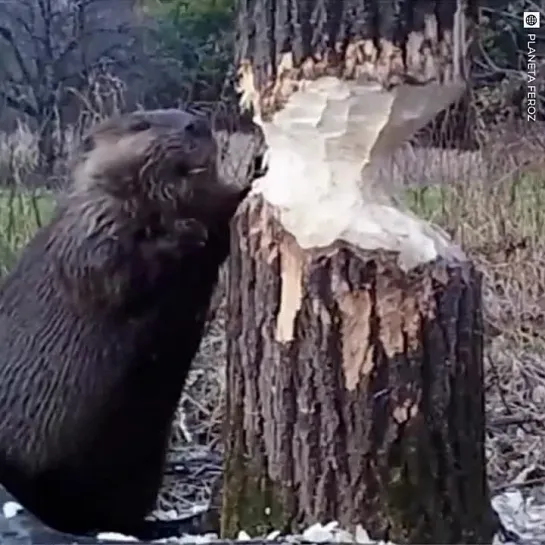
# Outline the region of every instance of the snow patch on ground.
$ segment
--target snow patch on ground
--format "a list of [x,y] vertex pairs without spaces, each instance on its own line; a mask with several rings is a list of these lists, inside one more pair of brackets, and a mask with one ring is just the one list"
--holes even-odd
[[[492,500],[492,506],[499,516],[505,529],[513,534],[513,541],[506,540],[501,534],[495,536],[491,545],[519,545],[523,543],[545,543],[545,486],[537,495],[543,499],[538,501],[535,494],[531,494],[526,497],[517,489],[508,490],[495,496]],[[397,545],[392,542],[376,541],[371,539],[367,531],[362,525],[358,525],[353,533],[340,527],[338,521],[332,521],[324,524],[317,523],[310,526],[300,534],[294,535],[283,535],[278,531],[274,531],[266,536],[252,536],[246,531],[240,531],[235,541],[245,542],[265,539],[273,542],[279,540],[295,544],[314,543],[355,543],[365,545]],[[186,535],[157,542],[174,542],[187,545],[196,544],[213,543],[219,541],[217,534],[206,534],[204,535]]]
[[315,524],[306,529],[301,535],[302,541],[306,541],[316,543],[350,543],[371,544],[378,543],[382,544],[391,542],[375,541],[370,538],[367,532],[361,525],[357,525],[355,533],[352,533],[339,527],[339,522],[333,521],[323,525],[319,524]]
[[[498,514],[503,524],[507,530],[519,537],[520,541],[527,541],[537,543],[545,543],[545,503],[543,499],[539,502],[533,493],[525,497],[519,489],[511,489],[495,496],[492,500],[492,506]],[[494,545],[501,542],[498,537],[494,540]],[[545,494],[545,489],[541,489],[541,495]],[[518,543],[514,541],[508,543]]]
[[214,534],[190,535],[189,534],[180,537],[158,540],[154,541],[157,543],[168,543],[193,544],[197,544],[197,545],[216,542],[219,541],[218,535]]
[[[304,530],[302,534],[292,535],[283,535],[278,531],[274,531],[266,536],[251,536],[245,531],[240,531],[235,541],[246,542],[264,539],[273,542],[279,540],[295,544],[310,543],[356,543],[365,545],[372,544],[396,545],[389,542],[379,541],[375,541],[370,538],[366,530],[359,524],[354,533],[349,532],[339,527],[339,523],[334,521],[324,524],[316,523]],[[216,534],[208,534],[204,535],[186,535],[182,537],[165,540],[161,540],[161,542],[174,542],[187,544],[192,543],[211,543],[220,540]]]
[[134,537],[114,532],[102,532],[97,535],[97,540],[112,542],[112,541],[127,542],[138,542],[138,539],[134,538]]
[[11,518],[15,516],[21,511],[23,510],[23,507],[18,503],[14,501],[8,501],[4,503],[3,508],[3,516],[7,519]]

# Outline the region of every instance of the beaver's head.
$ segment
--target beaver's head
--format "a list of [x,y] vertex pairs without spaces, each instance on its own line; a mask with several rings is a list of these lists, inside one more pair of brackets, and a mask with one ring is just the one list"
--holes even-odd
[[[233,199],[240,199],[246,194],[252,179],[238,179],[236,183],[218,174],[218,146],[207,117],[198,113],[172,109],[165,110],[139,111],[113,117],[96,125],[82,140],[74,169],[74,191],[78,193],[101,193],[122,203],[128,208],[145,208],[146,213],[172,213],[204,218],[213,217],[225,207],[232,207]],[[241,178],[254,178],[258,173],[247,176],[245,171]],[[260,163],[260,159],[256,157],[253,162]]]

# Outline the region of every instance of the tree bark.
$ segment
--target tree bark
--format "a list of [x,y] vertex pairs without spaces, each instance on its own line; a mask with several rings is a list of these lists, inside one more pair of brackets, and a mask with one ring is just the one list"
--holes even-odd
[[[271,0],[239,0],[237,4],[237,21],[236,65],[244,69],[251,64],[256,88],[260,89],[261,110],[265,119],[287,100],[302,79],[313,79],[327,74],[345,78],[366,78],[383,83],[388,88],[404,82],[425,83],[433,81],[447,83],[461,79],[470,81],[472,54],[474,50],[472,37],[477,20],[477,0],[311,0],[275,0],[271,7]],[[472,149],[476,147],[473,112],[469,105],[470,92],[434,119],[417,135],[416,140],[421,145]]]
[[[273,530],[295,533],[314,523],[336,520],[349,529],[360,523],[373,538],[402,543],[490,543],[497,526],[486,479],[482,338],[481,278],[466,256],[445,234],[404,211],[384,189],[373,185],[371,167],[462,95],[459,86],[406,80],[411,71],[405,60],[401,69],[390,54],[384,71],[379,47],[365,77],[347,70],[346,46],[343,60],[330,61],[323,36],[333,43],[350,21],[351,35],[366,29],[366,10],[358,11],[361,2],[312,2],[277,0],[267,12],[261,0],[239,4],[240,103],[252,106],[270,144],[270,169],[238,211],[232,224],[228,298],[227,397],[221,535],[232,538],[241,528],[254,535]],[[388,11],[382,2],[380,10],[375,6],[374,21]],[[438,17],[449,7],[445,1],[437,9]],[[434,77],[440,80],[445,74],[444,66]],[[360,53],[355,64],[365,67]]]
[[274,529],[294,532],[316,521],[337,520],[347,528],[361,522],[374,538],[401,543],[489,543],[496,526],[486,482],[484,446],[484,410],[480,276],[471,265],[466,271],[438,260],[405,273],[399,268],[395,253],[361,250],[348,243],[337,242],[328,248],[303,251],[275,219],[270,207],[260,198],[248,200],[239,211],[233,234],[241,243],[232,249],[229,311],[228,396],[222,534],[232,536],[240,529],[259,534]]

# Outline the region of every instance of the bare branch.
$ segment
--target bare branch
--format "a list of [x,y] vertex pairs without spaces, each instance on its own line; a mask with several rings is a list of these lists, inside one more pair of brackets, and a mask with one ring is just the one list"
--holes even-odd
[[11,30],[5,27],[0,27],[0,37],[10,46],[19,68],[21,71],[25,80],[28,85],[33,85],[33,79],[21,52],[17,46],[14,36]]
[[26,115],[33,118],[37,117],[37,111],[25,98],[21,97],[14,97],[0,87],[0,100],[4,101],[6,105],[13,109],[17,110]]

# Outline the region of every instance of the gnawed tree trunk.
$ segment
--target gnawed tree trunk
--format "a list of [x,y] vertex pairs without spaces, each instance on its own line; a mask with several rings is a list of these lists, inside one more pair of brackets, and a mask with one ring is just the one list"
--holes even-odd
[[[297,86],[297,81],[328,75],[345,78],[364,78],[380,82],[387,88],[403,83],[452,82],[460,79],[469,80],[473,45],[472,34],[477,18],[477,0],[276,0],[273,5],[269,0],[239,0],[237,4],[238,25],[236,63],[243,68],[251,64],[256,88],[260,90],[261,113],[265,119],[281,105]],[[469,93],[465,93],[444,112],[440,113],[418,137],[422,143],[458,148],[475,146],[473,114],[468,105]]]
[[[374,538],[403,543],[490,543],[497,522],[489,500],[484,449],[484,408],[480,277],[463,253],[443,232],[395,206],[395,200],[372,182],[373,165],[464,94],[463,74],[454,60],[449,84],[442,83],[448,60],[456,57],[451,50],[431,79],[441,83],[414,83],[423,72],[387,50],[393,38],[382,15],[390,13],[387,3],[367,4],[384,39],[370,43],[363,2],[318,2],[277,0],[266,11],[262,0],[239,5],[240,88],[244,105],[251,105],[262,123],[270,149],[269,171],[237,213],[233,223],[228,302],[227,412],[225,426],[225,465],[220,533],[228,538],[241,529],[258,534],[275,529],[294,533],[313,523],[336,520],[349,529],[360,523]],[[341,42],[348,22],[352,38],[337,53],[327,48]],[[369,58],[362,53],[379,42],[382,46]],[[446,12],[452,3],[442,2],[438,13]],[[352,42],[359,53],[349,57]]]

